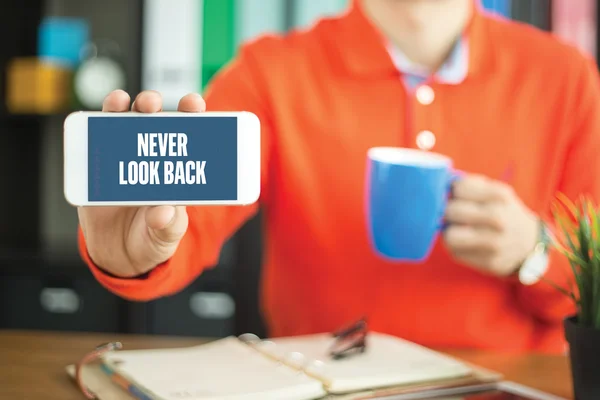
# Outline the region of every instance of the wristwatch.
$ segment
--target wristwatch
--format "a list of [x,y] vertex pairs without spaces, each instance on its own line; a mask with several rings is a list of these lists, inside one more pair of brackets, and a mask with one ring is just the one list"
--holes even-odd
[[547,226],[540,219],[539,224],[539,233],[538,240],[534,249],[525,260],[518,271],[518,278],[521,284],[526,285],[532,285],[540,281],[546,272],[548,268],[549,261],[548,250],[551,240]]

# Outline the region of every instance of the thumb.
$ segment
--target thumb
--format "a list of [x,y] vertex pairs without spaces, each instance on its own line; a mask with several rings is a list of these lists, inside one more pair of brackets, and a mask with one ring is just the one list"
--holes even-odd
[[146,209],[145,218],[146,224],[150,230],[151,237],[159,242],[159,244],[166,245],[175,244],[182,238],[186,231],[188,226],[188,216],[185,206],[158,206]]

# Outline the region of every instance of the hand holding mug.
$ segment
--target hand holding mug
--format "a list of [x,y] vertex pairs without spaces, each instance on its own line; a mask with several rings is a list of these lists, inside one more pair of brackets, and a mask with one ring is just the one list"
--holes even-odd
[[520,199],[508,184],[478,175],[466,175],[453,184],[453,195],[446,208],[445,218],[448,225],[443,234],[446,245],[455,258],[467,265],[498,276],[507,276],[515,272],[535,246],[538,233],[538,218]]
[[536,245],[538,230],[538,220],[535,214],[526,207],[509,185],[477,175],[457,173],[450,158],[440,154],[413,149],[386,147],[377,147],[369,150],[367,158],[366,211],[370,239],[375,251],[386,260],[420,262],[428,257],[438,236],[442,234],[450,251],[457,260],[480,270],[500,276],[508,276],[517,270]]

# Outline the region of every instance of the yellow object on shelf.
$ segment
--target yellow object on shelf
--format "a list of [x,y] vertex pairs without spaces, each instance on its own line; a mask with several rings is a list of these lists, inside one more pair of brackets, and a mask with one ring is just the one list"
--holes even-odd
[[7,67],[6,92],[7,109],[10,113],[21,114],[50,114],[68,111],[71,103],[72,70],[67,68],[44,61],[36,57],[13,58]]

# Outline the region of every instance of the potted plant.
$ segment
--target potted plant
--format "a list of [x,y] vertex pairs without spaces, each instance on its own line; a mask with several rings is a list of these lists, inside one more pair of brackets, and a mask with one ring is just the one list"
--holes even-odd
[[553,240],[553,246],[569,259],[572,275],[572,284],[570,289],[557,288],[571,298],[576,306],[576,313],[564,320],[565,337],[569,345],[569,353],[575,400],[600,400],[600,209],[588,198],[582,197],[577,204],[564,196],[560,195],[553,212],[556,231]]

